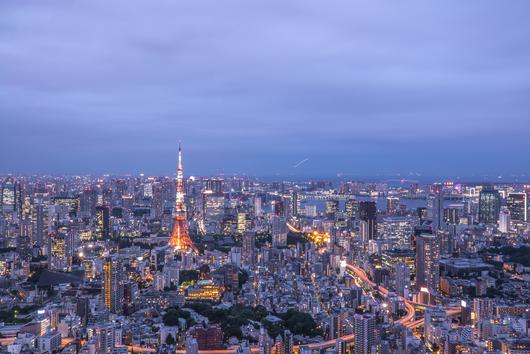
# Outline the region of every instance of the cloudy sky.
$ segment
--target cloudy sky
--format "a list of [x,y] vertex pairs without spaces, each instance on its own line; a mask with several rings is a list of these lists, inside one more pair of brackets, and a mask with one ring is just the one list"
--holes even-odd
[[[264,176],[333,176],[338,173],[354,176],[417,174],[433,176],[514,175],[530,174],[530,3],[526,1],[286,1],[178,1],[0,1],[0,173],[129,173],[168,174],[174,172],[178,140],[183,142],[186,174],[248,174]],[[309,159],[296,168],[292,167],[305,158]]]

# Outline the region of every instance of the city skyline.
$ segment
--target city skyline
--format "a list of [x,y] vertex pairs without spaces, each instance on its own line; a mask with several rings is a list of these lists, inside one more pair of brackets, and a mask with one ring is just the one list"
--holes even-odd
[[271,3],[256,7],[236,1],[227,6],[212,2],[197,4],[163,3],[152,6],[97,2],[68,4],[0,4],[3,22],[0,32],[0,115],[5,133],[0,143],[3,151],[0,168],[1,174],[172,174],[178,138],[186,144],[188,172],[195,175],[242,174],[261,176],[310,177],[401,175],[481,177],[487,176],[529,176],[528,166],[522,162],[529,148],[528,97],[530,68],[529,27],[524,23],[529,4],[514,1],[509,8],[493,2],[487,6],[411,3],[410,7],[390,3],[381,10],[377,5],[339,3],[336,7],[314,2]]
[[530,2],[456,1],[363,2],[306,0],[251,2],[239,0],[187,2],[162,0],[144,2],[133,0],[0,2],[0,354],[530,354],[530,126]]

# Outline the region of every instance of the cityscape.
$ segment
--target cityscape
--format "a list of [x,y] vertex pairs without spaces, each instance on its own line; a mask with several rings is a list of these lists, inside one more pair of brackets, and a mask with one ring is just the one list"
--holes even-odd
[[530,354],[530,39],[530,2],[523,0],[369,2],[304,0],[253,2],[237,0],[168,0],[12,1],[0,1],[0,301],[0,354]]
[[2,200],[0,272],[2,281],[0,343],[7,353],[241,353],[285,354],[292,353],[522,353],[529,350],[530,257],[528,211],[530,184],[437,182],[427,184],[412,180],[366,182],[313,180],[296,182],[280,181],[269,182],[249,177],[197,177],[185,175],[182,148],[178,147],[177,178],[168,176],[88,177],[80,176],[54,177],[49,176],[5,177],[2,183]]

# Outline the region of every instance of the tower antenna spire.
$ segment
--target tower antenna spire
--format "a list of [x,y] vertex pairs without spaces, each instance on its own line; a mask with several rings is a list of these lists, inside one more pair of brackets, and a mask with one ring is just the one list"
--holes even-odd
[[175,214],[171,237],[170,236],[169,245],[180,251],[186,251],[190,250],[197,251],[196,247],[193,244],[189,235],[188,228],[185,204],[183,181],[182,152],[180,140],[179,143],[178,157],[177,180],[176,196],[175,207]]

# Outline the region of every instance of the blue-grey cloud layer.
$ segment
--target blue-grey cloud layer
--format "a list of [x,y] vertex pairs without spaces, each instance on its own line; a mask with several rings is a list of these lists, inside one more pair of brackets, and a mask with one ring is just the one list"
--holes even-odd
[[[170,173],[174,169],[176,141],[184,141],[187,171],[200,174],[223,173],[332,175],[338,173],[369,175],[414,171],[429,175],[529,174],[530,92],[530,4],[526,1],[407,1],[403,2],[307,1],[123,1],[0,2],[0,117],[2,124],[0,172],[110,173]],[[291,166],[307,156],[311,160],[295,171]]]

